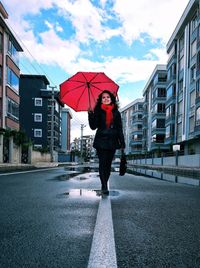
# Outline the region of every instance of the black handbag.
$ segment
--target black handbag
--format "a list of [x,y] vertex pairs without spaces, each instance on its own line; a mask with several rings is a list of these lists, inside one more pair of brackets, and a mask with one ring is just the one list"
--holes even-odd
[[120,163],[119,174],[121,176],[125,175],[125,174],[127,170],[127,163],[126,156],[123,152],[120,159]]

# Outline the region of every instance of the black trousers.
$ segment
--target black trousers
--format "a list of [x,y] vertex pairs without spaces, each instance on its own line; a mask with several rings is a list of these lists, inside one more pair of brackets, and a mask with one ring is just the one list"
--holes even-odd
[[111,166],[114,155],[116,150],[111,150],[97,149],[97,153],[99,160],[99,172],[101,183],[103,188],[107,188],[107,183],[109,179],[111,170]]

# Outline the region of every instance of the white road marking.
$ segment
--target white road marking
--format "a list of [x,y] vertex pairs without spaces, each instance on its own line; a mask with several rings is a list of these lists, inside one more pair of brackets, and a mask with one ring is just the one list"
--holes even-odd
[[97,216],[95,228],[93,238],[88,265],[88,268],[117,268],[117,263],[115,246],[113,226],[111,206],[111,202],[109,196],[103,196],[101,200],[100,201]]

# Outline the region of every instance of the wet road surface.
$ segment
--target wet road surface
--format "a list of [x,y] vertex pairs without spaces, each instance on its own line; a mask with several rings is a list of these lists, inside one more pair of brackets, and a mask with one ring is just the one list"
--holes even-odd
[[70,169],[60,168],[13,174],[0,175],[0,267],[46,267],[50,268],[59,267],[70,267],[74,268],[91,267],[139,267],[157,268],[166,267],[189,267],[193,268],[200,267],[200,187],[169,182],[147,177],[130,174],[120,177],[117,172],[112,172],[110,183],[110,196],[102,196],[97,170],[87,168],[81,170],[74,167]]

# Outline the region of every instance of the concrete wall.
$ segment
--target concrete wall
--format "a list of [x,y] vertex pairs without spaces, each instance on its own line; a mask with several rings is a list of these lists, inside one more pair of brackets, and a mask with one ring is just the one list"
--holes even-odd
[[178,166],[182,166],[195,167],[200,167],[200,155],[194,154],[196,155],[191,155],[187,156],[189,155],[180,156],[178,159]]
[[133,164],[144,164],[148,165],[167,166],[180,166],[189,167],[200,167],[200,154],[195,154],[193,155],[188,155],[174,156],[159,158],[155,158],[139,159],[135,159],[131,161],[129,161]]
[[176,166],[176,157],[175,156],[171,156],[169,157],[163,157],[163,165],[166,166]]
[[31,159],[31,163],[44,162],[51,162],[51,157],[50,153],[43,153],[43,154],[37,151],[32,150]]

